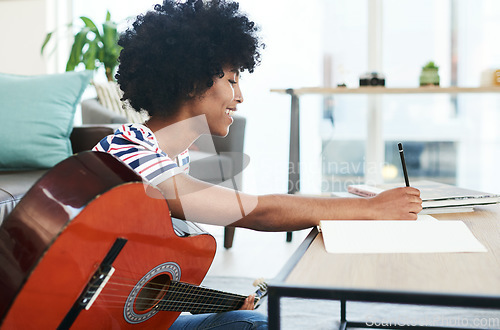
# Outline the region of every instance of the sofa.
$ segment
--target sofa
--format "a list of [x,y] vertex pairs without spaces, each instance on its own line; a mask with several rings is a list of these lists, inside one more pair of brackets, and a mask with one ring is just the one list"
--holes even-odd
[[[49,169],[33,169],[31,170],[24,170],[0,171],[0,225],[25,194]],[[90,126],[73,127],[70,137],[73,152],[77,153],[82,151],[89,150],[103,137],[113,132],[113,128],[104,126]]]

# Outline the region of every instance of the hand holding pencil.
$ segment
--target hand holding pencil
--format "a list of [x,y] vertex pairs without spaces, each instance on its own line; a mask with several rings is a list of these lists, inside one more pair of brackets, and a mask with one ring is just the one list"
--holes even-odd
[[406,187],[397,188],[384,191],[372,198],[374,202],[372,206],[376,213],[375,218],[380,219],[417,220],[417,215],[422,209],[422,203],[419,190],[410,186],[404,155],[402,143],[398,143],[398,147],[400,155]]

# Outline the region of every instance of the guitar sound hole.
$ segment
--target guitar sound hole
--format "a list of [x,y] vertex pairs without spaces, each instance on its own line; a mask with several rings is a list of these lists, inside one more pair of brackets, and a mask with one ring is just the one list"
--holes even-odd
[[163,273],[156,276],[149,281],[140,291],[136,299],[135,308],[138,312],[145,312],[151,309],[158,304],[165,295],[171,282],[171,277],[167,274]]

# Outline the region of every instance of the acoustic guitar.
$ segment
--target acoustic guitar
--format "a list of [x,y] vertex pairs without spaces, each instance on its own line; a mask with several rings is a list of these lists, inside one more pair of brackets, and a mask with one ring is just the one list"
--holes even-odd
[[[84,152],[68,158],[47,172],[27,193],[0,227],[0,328],[5,329],[97,329],[120,329],[129,327],[160,328],[167,329],[182,312],[200,313],[219,312],[240,309],[246,296],[199,287],[211,264],[216,250],[216,240],[193,223],[170,218],[168,204],[159,191],[143,183],[140,176],[109,154],[97,152]],[[266,292],[263,284],[257,291],[256,304]]]

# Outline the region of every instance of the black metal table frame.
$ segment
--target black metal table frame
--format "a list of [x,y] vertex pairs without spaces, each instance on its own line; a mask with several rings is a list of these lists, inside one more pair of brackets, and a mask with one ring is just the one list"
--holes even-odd
[[[268,312],[270,329],[280,329],[280,298],[284,297],[318,299],[340,300],[340,325],[339,329],[343,330],[349,327],[385,329],[433,329],[437,330],[450,329],[460,329],[455,327],[444,327],[409,325],[394,325],[386,326],[382,324],[369,324],[369,322],[351,322],[346,319],[346,301],[406,304],[411,305],[445,306],[450,307],[463,307],[500,310],[500,296],[443,294],[437,293],[403,292],[376,290],[365,290],[312,286],[304,286],[290,285],[283,282],[306,251],[318,233],[317,229],[313,229],[282,270],[269,284],[268,293]],[[475,328],[459,328],[470,330]]]

